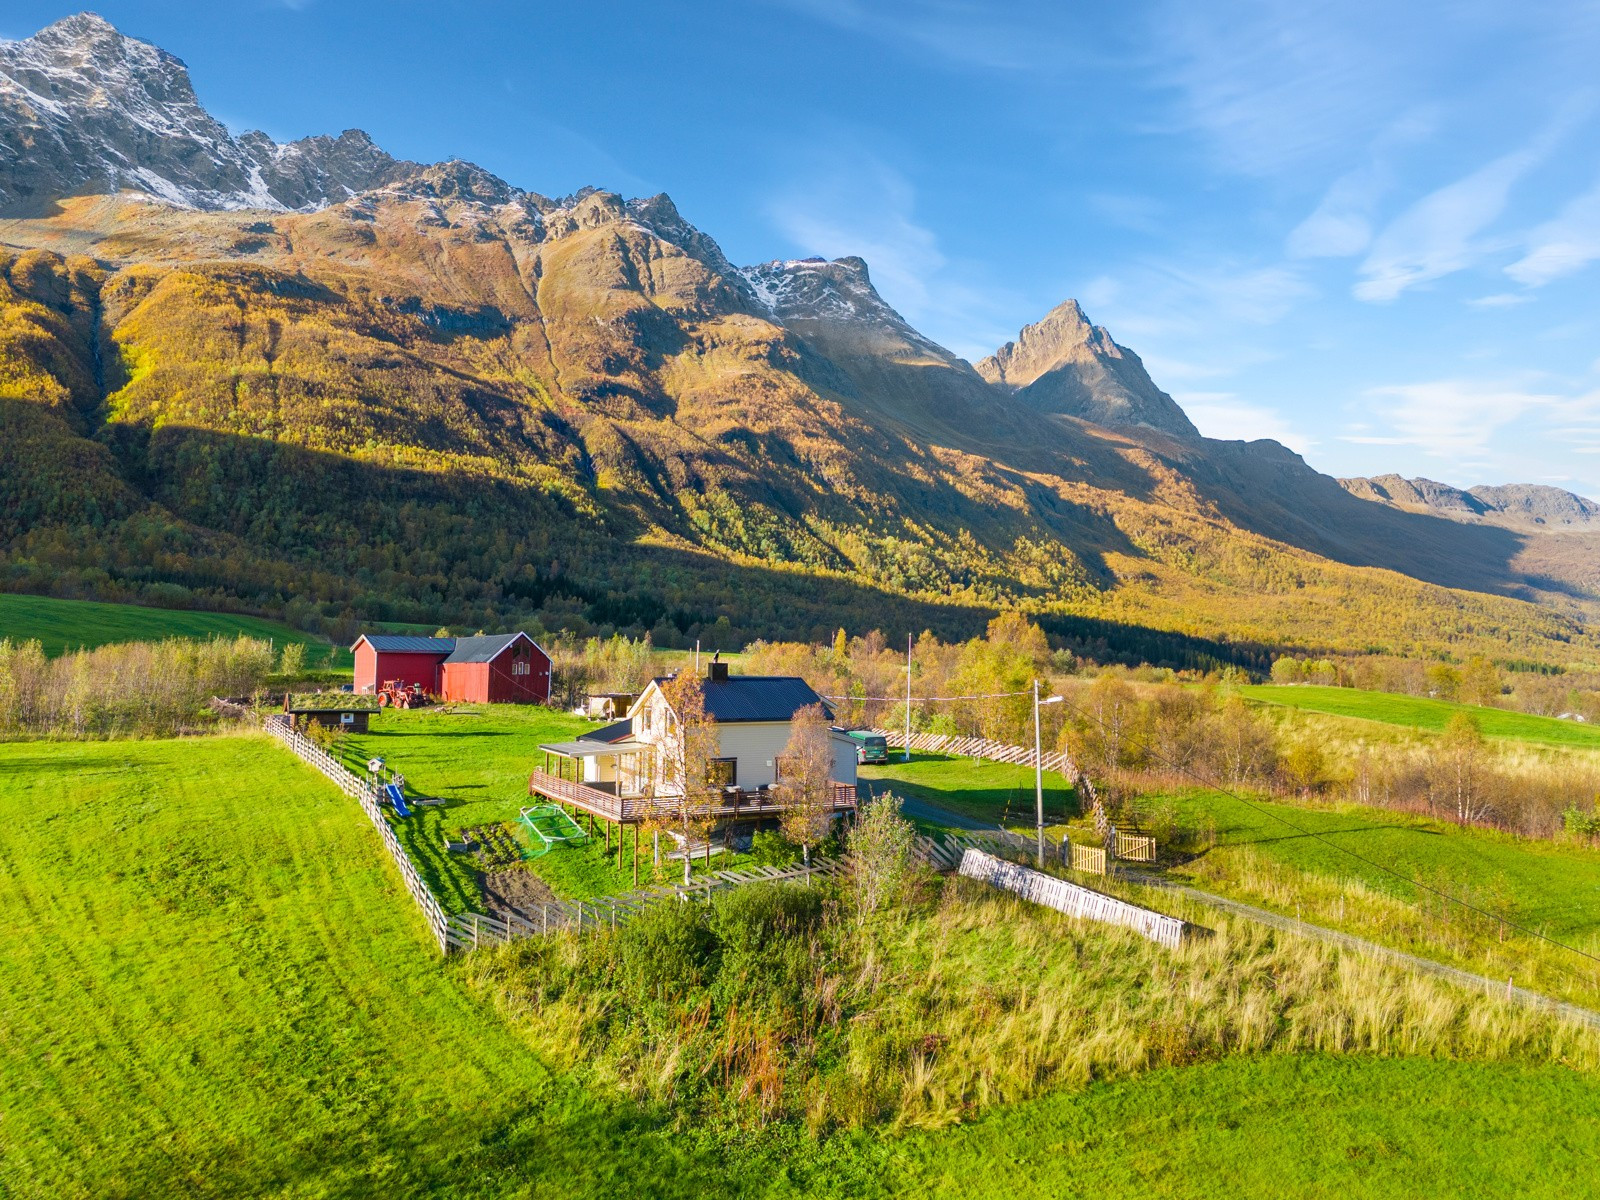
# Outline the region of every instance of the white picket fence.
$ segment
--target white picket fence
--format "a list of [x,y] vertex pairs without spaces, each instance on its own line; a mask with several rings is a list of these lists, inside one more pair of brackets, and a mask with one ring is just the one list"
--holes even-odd
[[1171,948],[1177,948],[1194,927],[1183,921],[1001,859],[976,848],[969,848],[962,857],[959,874],[991,885],[1071,916],[1130,928],[1150,940]]
[[352,772],[331,755],[294,729],[281,713],[267,716],[263,724],[267,732],[282,742],[301,759],[322,773],[361,805],[399,871],[407,890],[420,909],[441,951],[448,954],[452,947],[449,937],[449,923],[444,911],[418,872],[374,798],[372,786]]

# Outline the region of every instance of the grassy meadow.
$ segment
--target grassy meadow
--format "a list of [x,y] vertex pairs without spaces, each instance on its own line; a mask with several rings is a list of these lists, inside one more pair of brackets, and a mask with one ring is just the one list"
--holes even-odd
[[[670,1112],[620,1099],[552,1066],[464,980],[462,963],[442,963],[359,809],[265,737],[246,735],[172,741],[0,744],[0,900],[12,918],[0,933],[0,1192],[21,1198],[183,1196],[822,1196],[1215,1196],[1220,1180],[1238,1197],[1415,1195],[1419,1179],[1440,1192],[1532,1197],[1577,1195],[1600,1148],[1600,1094],[1590,1075],[1536,1062],[1314,1054],[1245,1055],[1060,1089],[1031,1101],[999,1105],[962,1127],[886,1138],[876,1129],[817,1140],[792,1124],[726,1134],[675,1126]],[[1038,946],[1048,948],[1071,924],[1048,914],[1022,913]],[[1009,985],[1027,990],[1030,976],[1018,967]]]
[[39,640],[48,655],[55,656],[72,650],[133,641],[153,641],[176,637],[198,639],[244,636],[274,641],[277,647],[292,642],[306,645],[306,667],[350,670],[354,662],[348,650],[275,621],[237,614],[192,611],[0,593],[0,637],[14,641]]
[[1579,722],[1415,696],[1338,687],[1307,685],[1249,685],[1238,688],[1239,693],[1260,703],[1346,718],[1351,718],[1429,732],[1443,732],[1454,714],[1465,711],[1475,717],[1485,738],[1567,748],[1600,749],[1600,728]]
[[[410,818],[389,817],[401,841],[448,912],[483,911],[473,858],[444,850],[444,839],[474,826],[518,820],[522,806],[529,805],[528,774],[544,762],[539,743],[569,739],[598,725],[570,714],[536,706],[493,705],[455,706],[449,709],[385,710],[373,718],[368,734],[345,737],[335,749],[352,769],[362,773],[369,758],[378,757],[405,776],[408,795],[442,801],[412,805]],[[630,891],[633,877],[616,869],[614,855],[608,859],[603,838],[583,845],[560,847],[528,864],[563,899],[584,899]]]
[[[859,780],[874,793],[891,792],[905,799],[924,802],[975,820],[1011,827],[1034,827],[1036,807],[1035,774],[1031,767],[914,750],[909,763],[902,763],[899,751],[892,751],[890,764],[860,766]],[[1058,826],[1077,812],[1074,791],[1058,773],[1044,773],[1044,806],[1047,825]],[[926,819],[914,808],[911,815],[923,825],[938,827],[937,819]]]

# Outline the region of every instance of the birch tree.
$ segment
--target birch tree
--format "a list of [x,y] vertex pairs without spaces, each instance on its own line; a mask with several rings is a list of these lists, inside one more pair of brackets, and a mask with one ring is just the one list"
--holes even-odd
[[785,809],[781,817],[782,832],[787,840],[802,847],[804,862],[808,867],[810,848],[827,836],[832,820],[832,784],[833,750],[829,722],[820,703],[797,710],[792,721],[790,738],[780,759],[781,773],[778,785]]
[[684,858],[684,883],[690,882],[691,848],[696,841],[705,841],[709,860],[709,836],[716,819],[708,812],[720,802],[720,783],[712,778],[712,761],[720,755],[720,742],[715,719],[706,710],[703,684],[698,676],[682,670],[661,688],[668,707],[667,726],[659,743],[660,781],[664,786],[648,823],[653,829],[682,839]]

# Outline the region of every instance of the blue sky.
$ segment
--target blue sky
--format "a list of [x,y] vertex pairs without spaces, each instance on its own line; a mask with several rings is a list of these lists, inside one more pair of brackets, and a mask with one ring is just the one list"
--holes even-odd
[[[1600,496],[1600,1],[1247,0],[982,4],[953,0],[744,0],[738,3],[411,3],[406,0],[213,0],[209,3],[101,0],[97,12],[187,61],[202,101],[228,123],[285,138],[361,126],[394,154],[422,160],[469,157],[518,185],[556,196],[590,183],[634,195],[665,191],[739,263],[809,254],[865,256],[881,291],[918,327],[965,356],[978,357],[1070,295],[1144,360],[1211,436],[1280,438],[1333,474],[1417,473],[1453,483],[1543,481]],[[22,37],[73,8],[8,0],[0,35]]]

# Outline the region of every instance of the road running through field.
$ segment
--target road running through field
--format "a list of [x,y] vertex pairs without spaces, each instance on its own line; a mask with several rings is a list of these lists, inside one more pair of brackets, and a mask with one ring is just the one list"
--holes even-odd
[[[1113,870],[1116,877],[1131,883],[1171,891],[1201,905],[1277,929],[1340,946],[1352,951],[1369,955],[1454,983],[1469,990],[1476,990],[1599,1029],[1600,1013],[1515,986],[1509,981],[1495,979],[1401,951],[1359,937],[1203,891],[1157,876],[1119,866]],[[997,831],[1001,826],[979,821],[928,802],[909,798],[902,800],[902,810],[909,818],[959,829]]]

